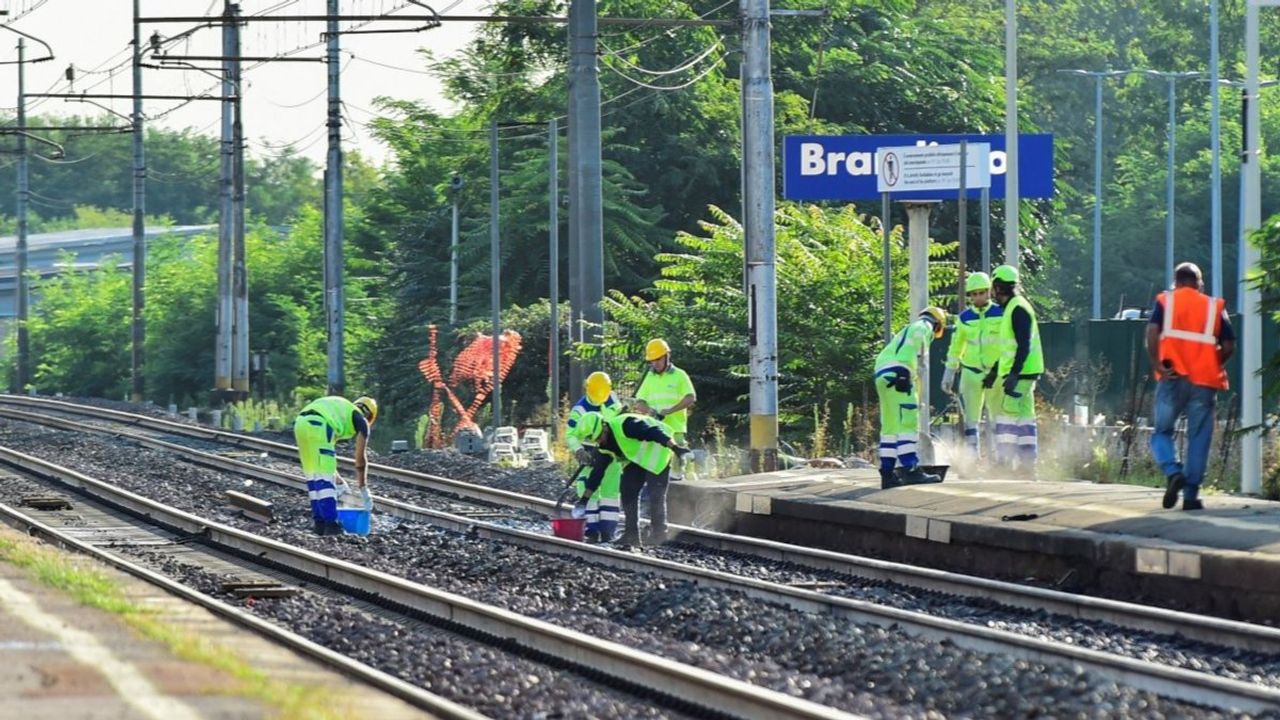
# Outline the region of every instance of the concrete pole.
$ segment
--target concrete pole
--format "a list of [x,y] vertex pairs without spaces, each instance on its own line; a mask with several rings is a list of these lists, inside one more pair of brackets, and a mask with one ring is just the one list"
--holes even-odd
[[26,393],[26,386],[31,382],[28,321],[28,303],[29,295],[27,279],[28,263],[28,222],[27,213],[29,197],[29,162],[27,148],[25,99],[25,40],[19,37],[17,49],[18,55],[17,140],[17,185],[16,200],[17,232],[15,249],[16,277],[15,311],[17,323],[17,365],[13,393]]
[[143,372],[145,339],[144,298],[146,256],[145,223],[145,168],[141,61],[142,53],[139,18],[140,14],[140,0],[133,0],[133,41],[132,72],[133,98],[132,119],[133,141],[133,220],[132,225],[133,247],[132,300],[132,384],[131,399],[135,402],[142,402],[144,394],[144,377]]
[[[1259,5],[1257,0],[1246,0],[1246,60],[1247,124],[1245,156],[1246,204],[1244,237],[1261,226],[1260,170],[1261,148],[1259,95]],[[1241,413],[1240,428],[1258,427],[1262,422],[1262,323],[1261,294],[1256,284],[1246,284],[1242,318]],[[1241,440],[1241,491],[1247,494],[1258,494],[1261,488],[1262,459],[1261,432],[1255,431],[1244,435]],[[1248,275],[1259,272],[1260,252],[1252,243],[1246,241],[1240,249]]]
[[1165,250],[1166,288],[1173,288],[1174,257],[1175,203],[1174,205],[1175,185],[1174,179],[1175,171],[1176,127],[1176,78],[1172,76],[1167,78],[1168,84],[1167,162],[1166,193],[1166,245]]
[[1019,201],[1017,87],[1017,35],[1016,0],[1006,0],[1006,108],[1005,112],[1006,166],[1005,235],[1006,263],[1016,268],[1019,264]]
[[558,120],[553,118],[549,121],[548,132],[549,156],[548,161],[549,227],[549,342],[550,410],[550,436],[555,440],[559,433],[559,401],[560,397],[559,378],[560,349],[559,342],[559,294],[558,171]]
[[990,214],[990,188],[984,187],[981,191],[981,217],[980,221],[982,241],[982,260],[981,271],[989,273],[992,269],[991,262]]
[[576,28],[576,42],[571,49],[570,70],[575,98],[570,119],[571,143],[575,146],[574,163],[570,171],[577,175],[578,203],[573,212],[578,224],[577,241],[580,252],[579,272],[581,300],[582,342],[596,346],[602,338],[604,281],[603,270],[602,184],[600,93],[596,47],[597,29],[597,8],[595,0],[574,0],[571,4],[579,6],[571,24]]
[[[911,202],[906,205],[908,215],[909,251],[909,321],[913,321],[929,303],[929,279],[928,256],[930,203]],[[918,378],[920,453],[922,461],[932,462],[932,447],[929,435],[930,423],[929,346],[926,345],[920,359]]]
[[1213,296],[1221,297],[1223,292],[1222,249],[1221,151],[1219,65],[1219,23],[1218,0],[1210,0],[1210,89],[1211,107],[1210,130],[1211,153],[1211,291]]
[[234,151],[232,207],[232,223],[234,238],[232,289],[234,298],[233,349],[231,366],[232,388],[237,399],[247,398],[251,391],[249,375],[249,320],[247,275],[245,205],[245,145],[243,129],[243,85],[241,81],[239,4],[231,4],[231,11],[234,21],[232,27],[232,81],[236,94],[233,109],[232,135]]
[[501,274],[499,220],[499,163],[497,125],[496,120],[490,123],[490,201],[491,275],[492,351],[492,426],[496,430],[502,423],[500,359],[500,347],[501,329],[500,308]]
[[966,300],[965,288],[967,269],[967,142],[963,139],[960,143],[960,172],[958,198],[958,253],[957,296],[956,313],[964,311]]
[[743,157],[745,187],[743,191],[746,223],[744,227],[747,265],[748,338],[750,350],[750,460],[753,471],[765,472],[777,470],[778,434],[777,377],[778,356],[776,319],[774,114],[771,63],[769,0],[742,0],[744,64],[743,103]]
[[1093,230],[1092,300],[1092,319],[1102,319],[1101,300],[1101,233],[1102,211],[1102,129],[1103,119],[1102,115],[1103,75],[1095,74],[1095,80],[1094,187]]
[[[581,269],[582,255],[579,209],[581,205],[578,168],[579,156],[577,136],[580,132],[581,123],[578,119],[578,83],[575,65],[579,56],[578,17],[582,9],[580,3],[570,1],[568,12],[568,41],[570,70],[567,76],[568,102],[567,127],[568,155],[567,159],[568,221],[568,280],[570,304],[570,316],[568,320],[569,340],[570,344],[581,342],[583,310]],[[578,398],[583,394],[585,373],[581,362],[571,356],[569,368],[569,398]]]
[[224,4],[224,23],[222,29],[223,73],[221,115],[220,172],[220,209],[217,272],[218,276],[217,301],[215,316],[216,333],[215,344],[215,390],[219,395],[229,393],[232,388],[231,371],[233,351],[232,342],[232,328],[234,324],[234,301],[232,291],[232,274],[234,235],[234,227],[232,202],[235,149],[233,134],[233,98],[236,92],[232,59],[234,53],[232,3],[228,0]]
[[344,210],[343,205],[343,177],[341,140],[340,75],[340,38],[338,31],[339,0],[327,0],[327,53],[328,99],[327,116],[328,146],[326,162],[325,213],[325,308],[327,339],[327,383],[330,394],[343,394],[345,387],[344,362],[344,281],[343,241]]
[[452,202],[450,283],[450,305],[449,320],[451,326],[457,323],[458,298],[459,246],[459,212],[458,199],[459,189],[455,188],[451,190],[453,195]]

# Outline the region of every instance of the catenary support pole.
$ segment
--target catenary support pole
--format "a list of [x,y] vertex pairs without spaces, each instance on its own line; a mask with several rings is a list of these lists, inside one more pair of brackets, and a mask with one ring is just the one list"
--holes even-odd
[[957,237],[958,261],[956,313],[964,310],[966,301],[965,288],[967,269],[967,150],[967,141],[961,139],[960,146],[960,172],[958,196],[958,226]]
[[1219,0],[1209,0],[1210,12],[1210,92],[1211,106],[1210,129],[1211,163],[1211,291],[1215,297],[1221,297],[1223,292],[1222,247],[1221,151],[1219,64]]
[[776,315],[774,122],[769,0],[742,0],[744,64],[743,103],[743,159],[746,186],[743,193],[746,209],[745,241],[747,258],[747,306],[750,371],[750,460],[753,471],[765,472],[777,470],[778,436],[777,384],[778,362]]
[[549,121],[548,133],[549,155],[548,161],[549,223],[549,323],[550,435],[554,440],[559,435],[560,366],[559,325],[559,247],[558,138],[559,132],[557,119],[553,118]]
[[1005,119],[1006,163],[1005,237],[1006,263],[1018,268],[1019,262],[1019,211],[1020,205],[1018,163],[1019,150],[1018,144],[1017,75],[1017,29],[1016,0],[1006,0],[1006,66],[1005,70],[1006,98]]
[[1173,282],[1175,243],[1174,237],[1175,227],[1175,163],[1176,141],[1176,77],[1167,77],[1168,88],[1167,157],[1165,239],[1165,288],[1173,288]]
[[15,310],[17,325],[17,363],[14,392],[25,393],[28,385],[31,381],[28,321],[29,310],[28,306],[29,294],[27,275],[28,267],[28,235],[29,163],[26,134],[25,79],[25,39],[19,38],[17,48],[18,59],[17,134],[16,138],[17,146],[16,239],[15,250],[16,272],[15,283],[16,287]]
[[[1262,424],[1262,314],[1260,289],[1256,283],[1248,282],[1245,289],[1245,300],[1242,313],[1241,354],[1241,428],[1255,428],[1241,437],[1241,491],[1247,494],[1258,494],[1261,489],[1262,458],[1261,433],[1256,429]],[[1259,97],[1259,4],[1257,0],[1246,0],[1246,68],[1247,118],[1245,158],[1246,202],[1244,237],[1261,227],[1261,145]],[[1259,271],[1260,251],[1252,242],[1245,242],[1240,249],[1247,277],[1251,278]]]
[[602,340],[604,280],[603,263],[601,121],[600,92],[596,46],[597,30],[597,5],[595,0],[573,0],[572,4],[578,6],[574,19],[577,30],[570,66],[575,96],[571,129],[576,121],[577,129],[571,141],[576,144],[575,163],[571,171],[578,175],[578,205],[574,212],[578,222],[577,242],[582,252],[579,265],[582,327],[582,343],[597,347]]
[[[926,203],[912,202],[906,204],[908,217],[909,281],[909,320],[914,320],[929,303],[929,270],[928,266],[929,252],[929,218],[932,206]],[[932,444],[929,436],[930,416],[929,353],[926,345],[920,359],[918,378],[920,452],[921,460],[932,462]]]
[[[579,96],[577,63],[582,53],[579,48],[582,42],[578,35],[579,27],[578,15],[583,11],[581,3],[569,2],[567,28],[569,56],[569,71],[567,77],[568,102],[567,127],[568,255],[568,284],[570,303],[570,316],[568,320],[569,338],[571,346],[582,341],[583,300],[581,267],[583,259],[579,210],[581,202],[578,167],[580,162],[578,136],[581,131],[581,123],[578,117]],[[569,392],[571,399],[582,396],[585,374],[583,366],[575,354],[570,358],[569,373]]]
[[233,104],[236,91],[233,80],[232,58],[234,54],[233,34],[234,30],[232,2],[228,0],[224,1],[222,33],[223,71],[221,115],[220,168],[220,206],[217,269],[217,302],[215,316],[215,390],[220,396],[229,393],[232,387],[232,328],[234,324],[234,300],[232,290],[232,275],[234,232],[232,200],[233,190],[233,171],[235,154],[233,132]]
[[142,88],[142,49],[140,33],[140,0],[133,1],[132,79],[133,92],[132,111],[133,151],[133,214],[132,223],[133,245],[132,290],[132,349],[131,364],[132,378],[131,399],[135,402],[141,402],[144,396],[145,296],[146,258],[145,219],[145,182],[146,172],[144,150],[144,134]]
[[1096,320],[1102,318],[1101,301],[1101,235],[1102,213],[1102,140],[1103,134],[1102,129],[1103,121],[1102,110],[1103,88],[1103,74],[1094,75],[1095,83],[1094,183],[1093,234],[1092,293],[1091,317]]
[[499,215],[499,158],[497,125],[496,120],[490,123],[490,229],[491,251],[490,255],[491,273],[492,353],[492,392],[491,399],[493,420],[492,424],[495,431],[502,423],[500,357],[501,323],[500,313],[501,273]]
[[233,349],[231,368],[232,372],[232,390],[237,400],[247,398],[251,390],[249,383],[249,322],[245,206],[245,142],[243,128],[243,85],[241,75],[240,5],[234,3],[231,8],[233,18],[232,33],[232,82],[236,92],[233,108],[232,130],[234,151],[232,196],[233,258],[232,291],[234,296]]
[[450,284],[450,302],[449,319],[450,325],[455,325],[457,321],[458,301],[459,244],[459,200],[460,188],[455,180],[450,191],[452,196],[451,221]]
[[341,120],[340,69],[339,0],[327,0],[328,20],[326,24],[328,96],[327,115],[328,146],[326,159],[325,216],[325,309],[327,340],[327,381],[329,393],[342,394],[345,389],[344,358],[344,268],[343,245],[343,177],[341,139]]

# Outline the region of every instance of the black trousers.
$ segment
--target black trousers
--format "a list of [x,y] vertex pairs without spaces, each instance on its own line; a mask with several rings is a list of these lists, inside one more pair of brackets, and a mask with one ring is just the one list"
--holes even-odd
[[654,474],[633,463],[628,463],[623,469],[621,477],[621,499],[625,520],[625,533],[638,537],[639,521],[639,496],[642,489],[648,484],[648,510],[651,526],[655,532],[665,532],[667,528],[667,494],[669,482],[669,466],[658,474]]

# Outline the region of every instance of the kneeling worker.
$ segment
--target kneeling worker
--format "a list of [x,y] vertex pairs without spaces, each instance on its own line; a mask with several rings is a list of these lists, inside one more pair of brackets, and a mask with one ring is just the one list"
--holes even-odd
[[[612,418],[622,412],[622,405],[612,393],[612,383],[609,374],[597,371],[590,374],[585,380],[585,395],[571,407],[566,425],[565,441],[567,445],[582,466],[577,476],[576,489],[579,497],[585,496],[585,482],[591,473],[591,466],[595,458],[595,452],[584,446],[578,432],[578,426],[583,416],[588,413],[598,413],[605,419]],[[615,460],[609,464],[598,490],[590,496],[586,509],[586,523],[585,540],[592,543],[613,542],[620,513],[620,487],[623,461]]]
[[879,447],[881,486],[885,489],[906,485],[940,482],[940,476],[926,473],[920,469],[917,448],[919,439],[918,418],[918,388],[915,381],[918,376],[918,363],[921,352],[934,340],[942,336],[946,326],[946,313],[936,306],[923,309],[917,319],[898,332],[876,358],[874,379],[881,410],[881,431]]
[[686,457],[691,451],[675,442],[661,422],[642,415],[622,414],[606,419],[599,413],[586,413],[579,420],[577,430],[581,443],[596,448],[591,473],[585,481],[585,490],[576,507],[583,512],[600,485],[610,464],[619,461],[624,463],[621,476],[622,505],[625,517],[625,530],[618,545],[640,545],[638,502],[641,489],[649,485],[649,506],[650,530],[646,544],[660,544],[667,540],[666,499],[672,457]]
[[335,482],[342,482],[337,470],[336,442],[355,438],[354,464],[356,489],[363,490],[367,488],[367,449],[371,428],[377,417],[378,409],[376,401],[369,397],[359,397],[354,402],[338,396],[326,396],[313,401],[305,406],[295,420],[294,431],[303,473],[306,480],[315,526],[315,532],[320,535],[341,535],[343,531],[337,516],[338,493]]

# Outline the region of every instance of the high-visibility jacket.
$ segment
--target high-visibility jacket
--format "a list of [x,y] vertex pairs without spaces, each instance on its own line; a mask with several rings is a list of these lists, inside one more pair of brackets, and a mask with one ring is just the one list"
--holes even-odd
[[933,325],[921,317],[907,325],[895,335],[877,357],[874,370],[878,376],[884,370],[896,367],[904,367],[912,376],[916,375],[919,354],[934,340]]
[[667,468],[673,456],[672,450],[666,446],[652,441],[635,439],[625,434],[623,426],[626,419],[638,420],[649,426],[662,428],[665,434],[668,429],[664,424],[651,417],[632,414],[621,414],[604,420],[611,430],[613,437],[626,460],[635,464],[654,474],[659,474]]
[[1044,372],[1044,360],[1036,315],[1030,303],[1020,295],[1014,295],[1004,308],[1000,328],[1001,354],[998,367],[998,374],[1003,377],[1011,371],[1017,351],[1017,341],[1013,332],[1012,317],[1016,308],[1023,308],[1030,316],[1030,346],[1024,363],[1020,371],[1020,375],[1038,375]]
[[962,365],[973,370],[985,373],[997,364],[1002,353],[1002,348],[999,328],[1003,317],[1003,308],[997,303],[989,302],[987,306],[981,309],[970,306],[959,314],[951,339],[945,364],[947,368],[955,369]]
[[[660,411],[672,407],[688,395],[696,395],[692,382],[687,372],[668,361],[667,369],[662,372],[647,371],[635,395],[636,400],[645,402],[653,411]],[[665,416],[663,422],[672,433],[683,433],[687,431],[689,408]]]
[[316,413],[334,430],[334,440],[347,440],[353,438],[356,433],[352,414],[358,411],[354,403],[341,396],[326,396],[317,399],[306,405],[299,414]]
[[620,413],[622,405],[611,392],[602,405],[596,405],[592,403],[584,396],[575,403],[570,410],[566,424],[566,431],[565,436],[566,444],[571,451],[576,451],[584,445],[575,430],[583,415],[589,412],[598,412],[606,420]]
[[1192,384],[1223,390],[1228,388],[1227,375],[1218,357],[1218,338],[1225,306],[1224,300],[1206,295],[1193,288],[1182,287],[1157,295],[1156,302],[1162,305],[1163,320],[1160,333],[1159,354],[1162,366],[1166,362],[1171,363],[1174,371],[1188,379]]

